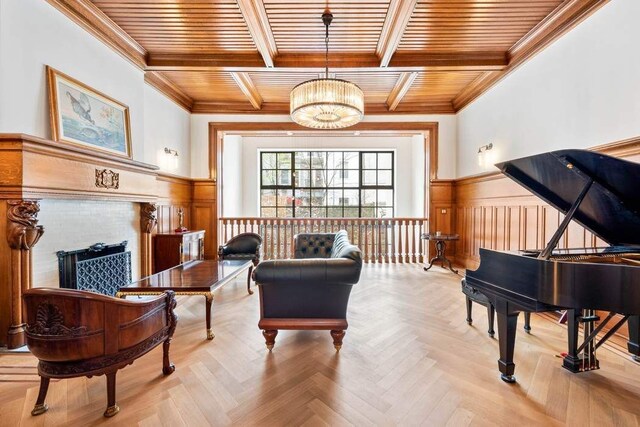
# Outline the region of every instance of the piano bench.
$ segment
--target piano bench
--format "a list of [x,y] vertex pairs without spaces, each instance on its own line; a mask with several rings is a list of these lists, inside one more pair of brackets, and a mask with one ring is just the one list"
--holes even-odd
[[494,337],[495,333],[494,328],[495,311],[494,307],[485,295],[473,288],[467,285],[464,279],[462,281],[462,291],[466,298],[466,302],[467,316],[466,321],[470,326],[472,323],[472,303],[475,302],[486,307],[487,307],[488,323],[488,333],[490,337]]
[[[493,305],[486,296],[474,288],[466,284],[465,279],[462,279],[462,291],[466,298],[466,302],[467,316],[466,321],[470,326],[472,323],[472,303],[475,302],[486,307],[487,307],[488,323],[488,333],[490,337],[494,337],[495,333],[494,329],[495,309]],[[530,312],[524,312],[525,320],[524,328],[527,333],[530,333],[531,329],[530,322]]]

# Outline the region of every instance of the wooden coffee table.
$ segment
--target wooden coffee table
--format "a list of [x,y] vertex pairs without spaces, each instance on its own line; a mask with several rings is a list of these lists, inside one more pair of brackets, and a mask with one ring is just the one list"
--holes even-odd
[[162,294],[165,290],[172,290],[178,295],[199,295],[205,297],[205,311],[207,339],[212,340],[214,336],[211,326],[211,315],[213,300],[213,292],[232,280],[245,271],[253,264],[250,260],[227,260],[223,261],[203,260],[189,262],[149,276],[120,288],[115,296],[123,298],[129,295],[137,296]]

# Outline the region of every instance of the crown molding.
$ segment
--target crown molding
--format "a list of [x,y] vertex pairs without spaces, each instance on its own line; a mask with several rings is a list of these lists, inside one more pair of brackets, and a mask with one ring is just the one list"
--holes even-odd
[[137,42],[103,12],[89,0],[45,0],[50,4],[76,23],[96,37],[112,49],[128,60],[137,67],[144,70],[146,66],[147,51]]

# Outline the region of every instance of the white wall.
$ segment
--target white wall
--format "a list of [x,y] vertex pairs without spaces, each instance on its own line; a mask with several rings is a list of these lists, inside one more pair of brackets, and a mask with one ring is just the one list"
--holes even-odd
[[[225,216],[233,216],[227,211],[228,207],[242,216],[259,216],[259,151],[290,149],[317,150],[382,150],[386,149],[395,150],[395,215],[401,217],[421,217],[424,213],[424,152],[421,138],[390,136],[294,136],[275,137],[247,136],[241,137],[242,145],[241,155],[237,157],[227,156],[227,142],[230,137],[225,137],[224,148],[224,178],[222,190],[224,201],[223,208]],[[226,206],[227,192],[239,192],[235,182],[229,186],[226,179],[226,171],[230,168],[243,171],[242,194],[241,206]],[[414,163],[413,158],[416,154],[420,158],[420,162]],[[233,136],[232,145],[240,137]],[[419,141],[419,149],[415,147],[415,141]]]
[[[208,126],[210,122],[287,122],[291,121],[287,115],[225,115],[203,114],[192,114],[191,119],[191,145],[192,149],[191,170],[192,177],[199,178],[207,178],[209,173],[208,164],[208,158],[201,155],[208,150],[209,140]],[[439,122],[439,143],[438,158],[439,164],[438,179],[454,178],[456,174],[456,115],[402,115],[384,116],[377,115],[373,116],[365,116],[364,121],[375,122]]]
[[246,216],[247,214],[243,211],[244,187],[245,182],[253,183],[252,176],[253,174],[248,171],[243,169],[243,159],[244,155],[243,138],[238,135],[227,135],[224,139],[223,162],[223,179],[222,202],[223,216],[228,217],[233,217]]
[[[144,102],[145,162],[158,165],[162,171],[182,176],[190,176],[191,170],[190,135],[190,113],[182,108],[151,86],[145,83],[144,88]],[[165,147],[178,151],[177,165],[168,160],[168,157],[164,151]]]
[[145,84],[143,72],[43,0],[0,0],[0,133],[23,133],[51,139],[45,65],[49,65],[129,106],[130,113],[133,159],[158,164],[157,151],[169,143],[185,153],[177,170],[167,171],[186,175],[190,174],[189,131],[189,114]]
[[506,160],[548,151],[567,148],[585,148],[640,135],[640,24],[640,0],[613,0],[510,75],[458,114],[458,143],[457,174],[461,177],[496,169],[492,165],[484,169],[478,166],[476,153],[479,146],[493,142],[495,161]]

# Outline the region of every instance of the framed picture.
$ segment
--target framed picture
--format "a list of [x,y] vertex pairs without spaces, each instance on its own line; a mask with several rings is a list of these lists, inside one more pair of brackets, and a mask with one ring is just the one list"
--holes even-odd
[[51,125],[53,140],[66,142],[129,158],[132,158],[130,128],[129,107],[52,68],[46,67],[48,83]]

